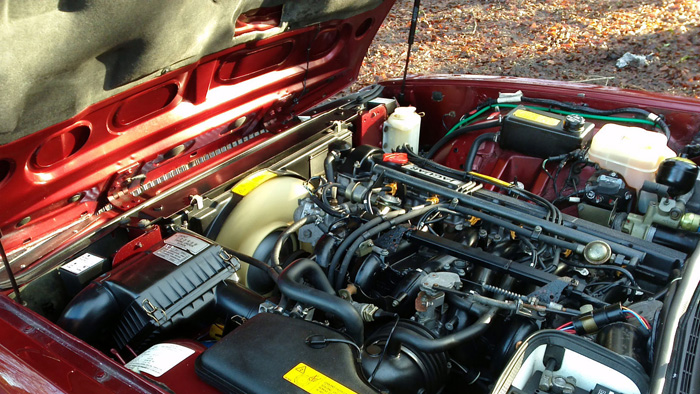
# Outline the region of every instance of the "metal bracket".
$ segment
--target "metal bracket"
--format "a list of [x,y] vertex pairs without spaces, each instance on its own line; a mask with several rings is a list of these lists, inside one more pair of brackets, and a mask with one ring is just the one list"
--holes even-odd
[[226,250],[222,249],[218,252],[218,256],[225,262],[230,265],[233,270],[236,271],[241,268],[240,267],[240,261],[235,257],[230,254],[229,254]]
[[543,305],[547,305],[551,302],[558,302],[564,289],[566,289],[571,283],[571,278],[567,277],[561,277],[539,288],[527,296],[528,299],[537,298]]
[[167,316],[164,310],[160,308],[153,305],[149,299],[144,299],[141,303],[142,308],[150,318],[154,320],[154,322],[160,326],[160,319],[155,315],[160,309],[162,316],[162,320],[167,320]]
[[145,201],[141,198],[133,195],[129,192],[139,187],[145,181],[145,175],[137,173],[140,163],[136,162],[118,171],[113,177],[108,190],[108,201],[115,207],[123,209],[129,209]]

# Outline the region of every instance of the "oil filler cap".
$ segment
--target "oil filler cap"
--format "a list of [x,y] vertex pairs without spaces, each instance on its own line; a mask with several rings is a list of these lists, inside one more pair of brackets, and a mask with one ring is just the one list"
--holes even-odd
[[384,153],[383,156],[383,162],[392,163],[403,165],[408,163],[409,162],[408,158],[407,153]]

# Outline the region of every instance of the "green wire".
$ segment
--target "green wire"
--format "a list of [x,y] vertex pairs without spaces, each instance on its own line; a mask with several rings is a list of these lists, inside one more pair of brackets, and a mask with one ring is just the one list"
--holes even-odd
[[493,107],[494,106],[488,106],[484,108],[483,108],[473,115],[459,122],[454,126],[450,129],[446,135],[448,135],[451,133],[455,130],[469,123],[476,118],[486,111]]
[[[646,119],[627,118],[606,116],[587,114],[583,114],[572,112],[546,108],[531,106],[524,106],[527,108],[537,110],[543,110],[554,113],[567,115],[572,114],[583,116],[584,118],[611,121],[615,122],[632,123],[651,125],[652,126],[657,127],[656,123],[650,120]],[[479,116],[488,110],[495,107],[514,108],[518,107],[520,105],[510,104],[495,104],[486,107],[465,119],[459,122],[448,131],[447,135],[467,124],[470,123]]]

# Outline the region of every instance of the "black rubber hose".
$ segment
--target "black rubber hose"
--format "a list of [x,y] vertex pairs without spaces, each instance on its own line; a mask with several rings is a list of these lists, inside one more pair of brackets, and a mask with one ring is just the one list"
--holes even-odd
[[225,280],[215,287],[215,307],[218,311],[230,316],[238,315],[246,319],[249,319],[258,314],[260,304],[266,301],[266,298],[252,291],[242,287],[235,283]]
[[658,226],[653,236],[653,242],[659,244],[677,249],[688,254],[692,253],[697,248],[700,238],[700,234],[696,232],[693,233],[684,231],[678,231],[665,228]]
[[309,194],[309,198],[320,208],[326,213],[334,217],[340,218],[344,218],[342,217],[346,216],[326,205],[323,201],[313,194]]
[[633,275],[626,269],[619,266],[613,265],[604,265],[582,264],[578,264],[570,261],[565,263],[566,264],[572,267],[580,268],[593,269],[605,270],[616,271],[620,273],[624,276],[630,281],[633,286],[639,288],[639,286],[635,280]]
[[490,141],[496,141],[497,133],[485,133],[478,136],[474,141],[474,142],[470,148],[466,161],[464,169],[467,173],[471,171],[477,154],[479,149],[483,142]]
[[295,282],[300,283],[304,280],[311,284],[314,288],[322,291],[328,294],[335,296],[335,292],[330,283],[326,277],[324,272],[316,262],[309,259],[303,258],[295,261],[294,263],[294,267],[286,271],[285,275],[280,274],[280,280],[283,276],[287,279]]
[[[353,306],[348,302],[335,295],[331,286],[320,267],[310,259],[299,259],[292,263],[280,273],[277,283],[281,292],[290,299],[312,306],[329,314],[336,316],[342,320],[348,333],[356,344],[362,345],[364,337],[364,326],[361,316]],[[315,285],[323,289],[317,289],[300,283],[301,278],[308,280]]]
[[435,205],[430,205],[415,209],[407,213],[392,218],[364,231],[357,236],[346,252],[341,264],[337,275],[335,278],[335,288],[339,290],[342,286],[349,268],[353,256],[360,244],[377,234],[390,228],[398,224],[421,216],[432,209],[443,207],[443,204],[439,204]]
[[319,240],[316,244],[314,248],[315,260],[320,267],[324,269],[328,268],[332,257],[337,245],[336,239],[332,233],[325,233]]
[[308,222],[312,222],[318,218],[314,215],[310,215],[305,217],[304,217],[290,225],[286,230],[282,232],[278,238],[273,248],[271,255],[271,259],[272,265],[275,270],[279,272],[283,269],[280,259],[281,250],[284,244],[289,238],[293,233],[295,233]]
[[435,353],[448,351],[458,346],[462,345],[484,333],[488,328],[498,309],[493,307],[481,316],[471,325],[455,333],[435,339],[432,339],[418,334],[412,331],[401,328],[397,329],[391,339],[387,350],[390,355],[397,355],[400,351],[401,345],[404,344],[414,351],[420,351],[428,353]]
[[279,274],[274,268],[267,264],[259,260],[252,257],[235,251],[228,248],[224,248],[227,252],[235,257],[241,261],[246,263],[252,266],[260,269],[267,273],[270,278],[277,283],[277,281]]
[[459,137],[472,132],[486,129],[500,126],[501,122],[500,120],[491,121],[465,126],[460,128],[444,136],[433,145],[430,150],[426,153],[425,158],[430,159],[438,152],[441,148],[452,140]]
[[483,305],[474,302],[456,294],[452,293],[446,293],[447,300],[449,304],[457,308],[476,315],[480,316],[487,312],[489,308]]
[[324,169],[327,181],[333,183],[331,182],[336,182],[334,166],[333,163],[340,155],[337,151],[330,151],[324,160]]
[[354,280],[354,284],[358,287],[362,289],[368,289],[373,287],[373,279],[375,274],[380,268],[382,264],[382,260],[376,253],[372,253],[365,258],[356,275]]
[[[252,266],[260,269],[267,273],[270,278],[276,283],[279,275],[279,274],[274,268],[267,264],[259,260],[247,255],[241,253],[229,248],[220,245],[227,253],[235,257],[239,260],[248,264]],[[178,226],[175,229],[179,232],[187,233],[196,237],[201,237],[200,235],[188,229]]]
[[[556,106],[560,108],[574,112],[578,112],[596,115],[604,115],[602,116],[626,113],[636,114],[648,119],[652,113],[644,109],[631,107],[622,108],[618,108],[610,110],[601,110],[588,107],[571,104],[549,99],[530,98],[522,97],[520,101],[525,102],[551,106]],[[659,117],[652,120],[660,126],[667,138],[670,140],[670,129],[663,119]]]
[[335,283],[335,276],[336,270],[345,250],[352,244],[352,242],[364,232],[373,227],[381,223],[382,221],[387,220],[404,213],[406,211],[400,210],[393,211],[384,216],[378,216],[372,219],[360,226],[344,239],[338,247],[332,257],[328,272],[328,277],[331,283]]

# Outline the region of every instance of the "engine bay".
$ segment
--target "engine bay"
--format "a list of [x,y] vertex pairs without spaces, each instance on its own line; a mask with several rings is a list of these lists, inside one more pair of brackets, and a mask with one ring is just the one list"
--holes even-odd
[[196,370],[200,392],[454,393],[459,392],[524,394],[647,393],[673,292],[697,244],[700,225],[700,176],[694,160],[700,150],[656,113],[633,105],[601,109],[507,91],[481,100],[460,119],[414,100],[415,107],[398,104],[391,91],[374,88],[325,104],[299,116],[297,128],[310,127],[315,135],[200,195],[192,195],[173,213],[160,215],[144,211],[123,219],[117,228],[25,286],[21,293],[29,308],[160,387],[177,393],[183,369]]

